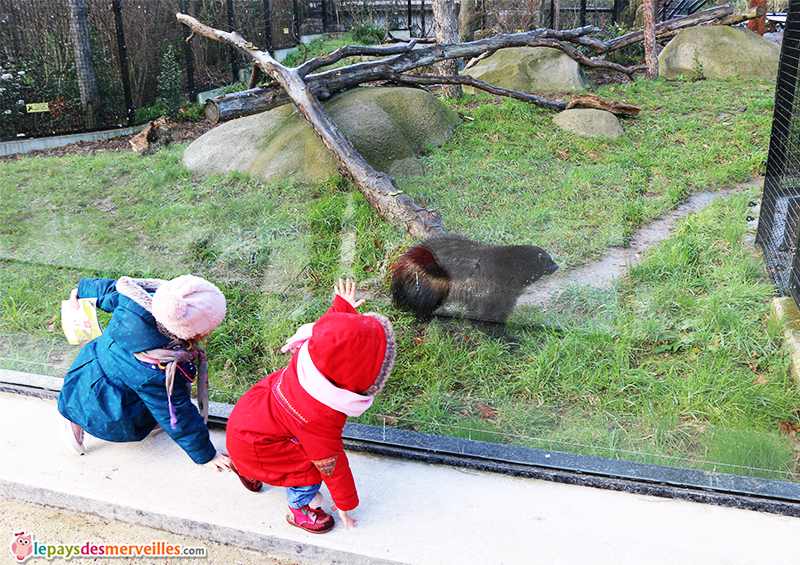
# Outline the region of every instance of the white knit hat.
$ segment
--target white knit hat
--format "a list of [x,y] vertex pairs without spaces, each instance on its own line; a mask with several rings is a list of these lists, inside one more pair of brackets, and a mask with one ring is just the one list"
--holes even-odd
[[157,322],[176,337],[186,340],[206,337],[220,324],[226,314],[226,304],[225,297],[215,285],[199,277],[192,275],[182,275],[159,286],[152,298],[152,313]]

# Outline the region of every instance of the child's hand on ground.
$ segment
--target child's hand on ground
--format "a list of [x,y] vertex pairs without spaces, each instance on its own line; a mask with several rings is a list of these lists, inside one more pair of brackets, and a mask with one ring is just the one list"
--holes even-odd
[[217,452],[212,460],[202,465],[203,466],[210,469],[215,470],[218,472],[231,472],[230,463],[230,459],[228,455],[224,453]]
[[78,289],[76,288],[71,291],[71,293],[69,299],[69,305],[75,309],[79,309],[78,294]]
[[339,279],[338,289],[335,284],[334,289],[335,293],[343,298],[351,304],[356,309],[366,301],[363,299],[356,301],[356,283],[347,278],[346,282]]
[[339,510],[334,504],[331,510],[337,511],[340,518],[346,530],[347,529],[354,528],[356,524],[356,519],[349,515],[347,511]]

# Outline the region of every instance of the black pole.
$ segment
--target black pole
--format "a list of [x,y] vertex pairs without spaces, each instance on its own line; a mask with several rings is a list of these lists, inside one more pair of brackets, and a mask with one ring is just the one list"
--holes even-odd
[[328,32],[327,9],[327,5],[326,0],[322,0],[321,4],[322,16],[322,30],[324,34]]
[[299,45],[300,39],[299,29],[300,25],[300,17],[298,0],[293,0],[293,33],[296,40]]
[[622,13],[627,6],[628,2],[627,0],[614,0],[612,11],[612,21],[615,23],[619,23],[622,17]]
[[268,51],[273,49],[273,45],[271,25],[272,21],[269,0],[263,0],[263,10],[265,25],[265,47]]
[[554,28],[555,20],[555,0],[551,0],[550,3],[550,19],[549,28],[552,29]]
[[112,0],[112,7],[114,14],[120,64],[120,69],[124,95],[128,126],[134,125],[135,121],[135,108],[132,99],[129,70],[126,46],[122,17],[120,0]]
[[408,0],[407,5],[407,14],[408,26],[409,34],[411,37],[412,33],[411,31],[412,29],[412,0]]
[[586,26],[586,12],[587,4],[586,0],[581,0],[580,3],[579,13],[580,25],[581,27]]
[[[194,71],[194,58],[191,43],[188,39],[191,35],[191,33],[188,26],[183,25],[182,27],[184,39],[183,46],[186,72],[187,74],[187,86],[189,93],[189,100],[194,102],[197,92]],[[183,13],[188,14],[189,12],[187,2],[187,0],[180,0],[180,8]]]
[[420,8],[421,28],[420,37],[426,37],[425,32],[425,4],[424,0],[420,0]]
[[[233,46],[229,46],[229,57],[231,72],[231,82],[237,82],[238,78],[238,66],[236,50]],[[229,31],[234,31],[234,16],[233,1],[231,0],[226,1],[227,7],[227,15]]]

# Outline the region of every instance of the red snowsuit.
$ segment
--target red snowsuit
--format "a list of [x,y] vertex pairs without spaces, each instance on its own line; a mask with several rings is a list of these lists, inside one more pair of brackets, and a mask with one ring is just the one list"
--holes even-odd
[[394,361],[395,351],[392,327],[387,319],[377,314],[359,315],[347,301],[337,295],[330,310],[313,325],[311,336],[294,354],[288,366],[264,378],[244,394],[236,404],[227,422],[226,446],[239,474],[277,486],[310,486],[324,481],[338,509],[348,511],[358,506],[358,497],[347,457],[343,448],[342,432],[348,415],[359,415],[369,407],[374,396],[383,388]]

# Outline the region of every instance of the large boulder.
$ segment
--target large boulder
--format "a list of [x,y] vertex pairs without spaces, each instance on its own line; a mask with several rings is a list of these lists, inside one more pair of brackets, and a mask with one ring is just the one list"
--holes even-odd
[[668,79],[674,79],[680,76],[712,78],[722,78],[731,76],[750,77],[774,80],[777,75],[780,53],[780,46],[743,27],[717,26],[698,26],[681,30],[667,45],[658,56],[659,76]]
[[610,112],[596,109],[569,109],[554,115],[553,122],[564,130],[586,137],[601,137],[616,138],[622,135],[624,132],[616,116]]
[[[461,73],[496,86],[521,92],[572,92],[586,90],[591,86],[582,68],[577,62],[560,50],[547,47],[520,47],[514,48],[502,49],[465,70]],[[474,93],[481,92],[470,87],[464,87],[466,92]]]
[[[423,168],[416,156],[427,146],[438,146],[447,141],[460,121],[457,115],[432,95],[422,90],[410,88],[368,87],[348,91],[323,104],[333,120],[354,146],[373,168],[395,177],[423,175]],[[293,105],[286,105],[279,108],[231,121],[214,128],[190,144],[184,152],[183,163],[187,168],[205,175],[223,174],[235,171],[247,173],[267,181],[276,181],[289,178],[306,183],[322,182],[338,172],[337,163]]]

